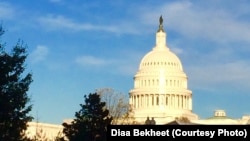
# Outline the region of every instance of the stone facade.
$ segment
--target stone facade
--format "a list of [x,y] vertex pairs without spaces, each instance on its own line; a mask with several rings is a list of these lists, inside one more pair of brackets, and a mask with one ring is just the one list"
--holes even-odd
[[38,138],[47,139],[47,141],[54,141],[56,137],[61,137],[63,136],[62,129],[63,131],[63,127],[62,125],[46,123],[34,122],[29,122],[28,124],[28,128],[26,132],[27,136],[30,138]]

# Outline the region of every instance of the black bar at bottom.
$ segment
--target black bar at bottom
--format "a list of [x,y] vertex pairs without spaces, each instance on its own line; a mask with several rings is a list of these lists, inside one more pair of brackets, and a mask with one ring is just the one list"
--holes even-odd
[[231,139],[239,141],[250,141],[250,125],[110,125],[108,126],[107,135],[107,141],[116,141],[120,139],[129,139],[130,141],[138,139],[142,140],[143,139],[155,139],[158,141],[167,141],[165,140],[172,141],[176,141],[184,139],[200,139],[204,140],[215,141],[227,139]]

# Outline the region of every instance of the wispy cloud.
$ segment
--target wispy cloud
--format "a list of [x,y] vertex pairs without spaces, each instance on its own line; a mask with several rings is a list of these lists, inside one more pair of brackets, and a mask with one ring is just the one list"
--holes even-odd
[[241,60],[237,60],[239,61],[226,62],[228,63],[221,64],[210,62],[211,63],[206,63],[206,65],[200,66],[189,66],[188,69],[189,78],[190,78],[195,88],[202,89],[208,89],[212,90],[213,89],[217,89],[218,86],[226,86],[235,87],[248,88],[250,87],[250,81],[249,83],[250,77],[250,73],[249,75],[250,68],[248,64],[250,64],[248,62]]
[[119,34],[126,33],[134,33],[135,31],[129,27],[124,26],[124,24],[116,25],[100,25],[89,23],[82,23],[66,17],[61,15],[47,15],[49,16],[40,17],[38,20],[39,23],[50,30],[61,30],[78,31],[91,31],[91,30],[95,31],[99,31],[110,32]]
[[106,59],[98,58],[94,56],[90,56],[88,55],[86,56],[80,56],[76,58],[75,62],[80,65],[85,66],[87,65],[92,66],[101,66],[105,65],[110,64],[110,63],[111,62]]
[[171,51],[178,55],[183,53],[183,49],[175,47],[174,49],[172,46]]
[[231,11],[227,11],[224,9],[217,9],[212,6],[204,5],[207,6],[203,8],[202,5],[196,5],[188,1],[181,1],[179,2],[168,3],[157,8],[154,13],[151,10],[149,14],[146,10],[144,16],[144,18],[148,23],[152,24],[152,18],[159,17],[159,12],[164,16],[165,24],[170,28],[190,38],[203,38],[208,39],[219,42],[228,42],[239,41],[250,42],[249,37],[250,39],[250,32],[249,34],[250,25],[249,21],[245,21],[241,19],[241,20],[237,18],[241,12],[235,13]]
[[61,0],[49,0],[50,2],[57,3],[63,1]]
[[8,3],[0,2],[0,19],[9,19],[13,17],[15,13],[15,9],[9,4]]
[[97,57],[88,55],[84,56],[80,56],[75,59],[75,61],[78,65],[89,68],[97,68],[103,72],[103,71],[107,71],[110,73],[122,75],[126,75],[133,76],[136,72],[138,69],[138,65],[139,67],[140,60],[143,55],[142,53],[126,51],[121,51],[121,52],[116,54],[116,55],[111,58],[109,58]]
[[181,54],[183,58],[182,62],[185,62],[184,66],[184,70],[187,74],[189,78],[189,82],[193,86],[198,89],[203,89],[210,90],[217,89],[221,86],[235,87],[239,87],[245,88],[250,87],[250,74],[248,73],[250,70],[249,64],[249,60],[242,58],[241,54],[235,52],[234,48],[230,48],[221,46],[220,48],[217,48],[208,52],[200,51],[185,51]]
[[47,47],[42,45],[38,45],[33,52],[31,52],[30,56],[32,63],[35,63],[45,60],[49,52],[48,48]]

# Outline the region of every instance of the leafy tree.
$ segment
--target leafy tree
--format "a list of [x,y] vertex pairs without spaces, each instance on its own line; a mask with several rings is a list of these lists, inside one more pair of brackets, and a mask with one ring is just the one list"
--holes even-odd
[[[32,110],[32,105],[27,105],[30,100],[27,94],[28,89],[29,91],[29,86],[33,80],[32,79],[32,75],[29,73],[25,75],[24,73],[25,69],[24,63],[26,59],[27,55],[26,48],[21,42],[18,42],[12,49],[10,53],[6,52],[4,48],[5,44],[0,43],[0,141],[20,141],[25,140],[25,131],[27,128],[27,122],[31,121],[32,117],[27,114]],[[5,33],[1,25],[0,27],[0,38]]]
[[64,128],[63,132],[67,138],[71,141],[94,141],[98,140],[102,141],[106,141],[106,137],[107,127],[111,122],[113,118],[109,116],[109,110],[107,110],[105,105],[106,103],[101,101],[100,95],[96,93],[91,93],[88,95],[84,95],[85,102],[84,104],[80,104],[81,109],[77,112],[76,111],[75,116],[76,118],[70,123],[63,123]]

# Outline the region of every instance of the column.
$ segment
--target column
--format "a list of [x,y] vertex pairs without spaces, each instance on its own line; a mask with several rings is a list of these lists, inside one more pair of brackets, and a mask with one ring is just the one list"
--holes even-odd
[[189,110],[192,110],[192,99],[190,95],[189,107]]

